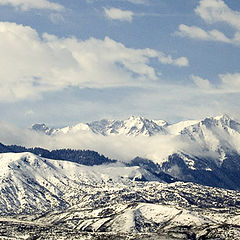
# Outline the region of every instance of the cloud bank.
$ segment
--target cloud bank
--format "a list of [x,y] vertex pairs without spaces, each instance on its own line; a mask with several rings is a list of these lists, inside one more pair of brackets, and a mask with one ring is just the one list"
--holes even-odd
[[34,98],[40,98],[45,92],[62,90],[70,86],[82,88],[98,88],[121,87],[141,87],[153,83],[159,77],[155,70],[150,64],[150,59],[157,59],[159,63],[174,65],[181,67],[188,65],[188,60],[184,57],[177,58],[175,59],[162,53],[152,49],[138,49],[128,48],[121,43],[115,41],[106,36],[104,40],[93,38],[83,41],[74,37],[62,38],[44,33],[41,37],[33,28],[8,22],[0,22],[0,62],[1,66],[0,79],[0,101],[4,102],[15,101]]
[[29,147],[36,147],[36,146],[49,149],[69,148],[76,149],[88,149],[96,151],[110,158],[128,162],[137,156],[148,158],[160,163],[166,159],[168,155],[172,154],[175,150],[180,148],[183,144],[170,136],[165,136],[147,137],[141,136],[137,137],[125,136],[112,136],[106,137],[101,135],[97,135],[89,132],[80,132],[73,134],[74,133],[63,135],[49,136],[41,134],[25,129],[20,129],[11,125],[3,123],[0,123],[0,138],[2,143],[10,145],[13,144],[21,145]]

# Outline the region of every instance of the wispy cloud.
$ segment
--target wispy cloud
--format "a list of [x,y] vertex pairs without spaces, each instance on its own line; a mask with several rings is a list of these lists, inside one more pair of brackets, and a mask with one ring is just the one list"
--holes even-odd
[[198,76],[192,75],[191,77],[194,83],[201,89],[205,91],[208,91],[208,93],[217,94],[237,93],[240,93],[240,73],[227,73],[225,74],[219,74],[219,82],[215,84],[212,84],[208,79],[204,79]]
[[186,37],[199,40],[210,41],[217,41],[226,43],[230,43],[233,41],[230,39],[221,32],[215,29],[214,30],[206,31],[201,28],[194,26],[189,26],[182,24],[180,26],[179,24],[179,29],[175,34],[182,37]]
[[[146,4],[150,1],[148,0],[118,0],[124,2],[129,2],[135,4]],[[102,1],[100,0],[85,0],[89,3],[95,2],[98,1]]]
[[[149,2],[147,0],[125,0],[125,1],[127,1],[135,4],[145,4]],[[124,0],[123,0],[124,1]]]
[[208,79],[204,79],[200,77],[195,75],[191,75],[191,78],[193,81],[199,88],[208,90],[212,88],[212,86],[209,80]]
[[226,74],[220,74],[219,76],[221,80],[221,88],[225,91],[235,93],[240,93],[240,73],[228,73]]
[[122,9],[116,8],[104,8],[105,16],[109,19],[113,20],[126,21],[131,22],[133,18],[134,14],[132,11],[120,10]]
[[64,18],[61,14],[57,13],[51,13],[49,16],[50,19],[53,24],[59,24],[64,22]]
[[9,5],[19,9],[23,11],[27,11],[33,9],[46,9],[56,11],[60,11],[64,10],[64,6],[63,6],[60,4],[46,0],[0,0],[0,5]]

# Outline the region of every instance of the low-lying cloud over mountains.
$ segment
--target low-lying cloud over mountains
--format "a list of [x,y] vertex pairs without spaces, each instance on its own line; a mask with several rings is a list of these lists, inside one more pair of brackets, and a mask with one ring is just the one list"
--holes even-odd
[[157,163],[161,163],[165,161],[170,154],[182,152],[196,156],[216,158],[221,162],[225,158],[226,154],[238,153],[240,148],[240,124],[226,115],[221,116],[208,118],[203,120],[185,121],[174,124],[169,124],[162,120],[150,120],[140,117],[131,117],[126,120],[103,120],[90,123],[80,123],[76,125],[62,128],[50,128],[43,124],[36,124],[28,129],[21,129],[2,123],[0,126],[0,138],[3,143],[23,145],[29,147],[34,147],[38,146],[50,149],[64,148],[83,149],[88,149],[97,151],[113,159],[124,161],[129,161],[138,156],[152,160]]

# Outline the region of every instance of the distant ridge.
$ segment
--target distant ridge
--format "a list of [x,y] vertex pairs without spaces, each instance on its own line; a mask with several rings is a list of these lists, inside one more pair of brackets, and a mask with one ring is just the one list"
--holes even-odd
[[69,126],[62,128],[50,128],[43,124],[36,124],[32,125],[31,129],[38,132],[42,132],[47,135],[63,134],[81,132],[91,132],[96,134],[100,134],[104,136],[115,135],[121,135],[136,136],[140,135],[147,136],[152,136],[158,134],[168,134],[164,127],[168,125],[164,120],[151,120],[144,118],[140,116],[131,116],[125,120],[111,120],[103,119],[99,121],[94,121],[90,123],[79,123],[73,126]]
[[139,136],[153,136],[161,134],[162,135],[179,135],[184,129],[194,125],[209,121],[213,123],[219,122],[221,124],[229,125],[231,121],[231,126],[236,125],[234,120],[226,114],[225,114],[214,117],[208,117],[202,120],[190,120],[182,121],[177,123],[171,124],[164,120],[153,120],[145,118],[141,116],[131,116],[125,120],[113,120],[103,119],[98,121],[94,121],[89,123],[79,123],[75,125],[71,126],[67,126],[62,128],[49,128],[46,124],[42,123],[34,124],[31,127],[32,130],[43,133],[47,135],[67,134],[71,134],[80,132],[90,132],[95,134],[99,134],[105,136],[116,135]]

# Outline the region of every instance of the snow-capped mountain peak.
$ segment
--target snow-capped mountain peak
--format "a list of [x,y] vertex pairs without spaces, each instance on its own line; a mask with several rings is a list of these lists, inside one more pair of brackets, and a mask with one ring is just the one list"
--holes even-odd
[[47,135],[51,135],[55,133],[56,131],[56,129],[47,127],[46,124],[42,123],[43,124],[33,124],[31,128],[33,130],[37,132],[41,132],[46,134]]
[[139,116],[132,116],[127,119],[128,120],[123,121],[123,128],[120,132],[127,135],[131,135],[138,136],[136,135],[152,136],[158,134],[167,134],[167,132],[163,127],[158,125],[157,123],[152,120],[147,119]]
[[112,135],[118,135],[139,136],[137,135],[151,136],[157,134],[166,134],[166,130],[161,126],[160,126],[155,122],[152,120],[147,119],[140,116],[130,116],[128,119],[124,120],[108,120],[104,119],[99,121],[95,121],[91,123],[88,123],[88,125],[94,133],[99,133],[105,136]]
[[220,115],[213,117],[214,119],[219,120],[226,121],[233,120],[229,115],[225,113],[225,114]]
[[240,124],[236,121],[229,117],[229,116],[225,114],[223,115],[222,115],[214,117],[208,117],[203,120],[198,122],[195,124],[189,126],[184,129],[183,129],[182,133],[183,133],[189,130],[193,132],[199,132],[197,131],[204,128],[212,131],[216,131],[221,129],[221,130],[227,132],[225,133],[231,134],[236,131],[240,133]]
[[152,136],[158,134],[167,134],[167,130],[164,128],[168,125],[166,121],[162,120],[150,120],[146,118],[139,116],[131,116],[125,120],[113,120],[103,119],[99,121],[95,121],[88,123],[79,123],[73,126],[68,126],[61,128],[55,128],[57,129],[47,127],[45,124],[34,124],[31,129],[38,132],[42,132],[47,135],[64,134],[69,134],[79,132],[86,131],[97,134],[104,135],[102,136],[116,135],[139,136],[139,135],[148,136]]
[[220,116],[214,117],[209,117],[185,128],[180,132],[180,134],[184,142],[186,140],[191,142],[200,150],[200,154],[207,153],[209,155],[213,154],[217,164],[222,164],[227,155],[232,154],[239,152],[239,146],[238,140],[240,137],[240,124],[236,121],[230,118],[228,115],[225,114]]
[[227,114],[224,114],[219,116],[213,117],[208,117],[202,120],[189,120],[180,122],[173,124],[169,124],[163,120],[152,120],[145,118],[141,116],[131,116],[125,120],[113,120],[103,119],[99,121],[95,121],[88,123],[79,123],[75,125],[71,126],[67,126],[62,128],[52,128],[48,127],[44,124],[34,124],[31,129],[38,132],[42,132],[47,135],[66,134],[71,134],[87,132],[95,134],[99,134],[104,136],[115,135],[138,136],[142,136],[167,135],[191,135],[191,137],[199,133],[199,129],[205,128],[216,132],[216,129],[221,129],[229,134],[236,132],[240,133],[240,124],[236,121],[230,118]]

